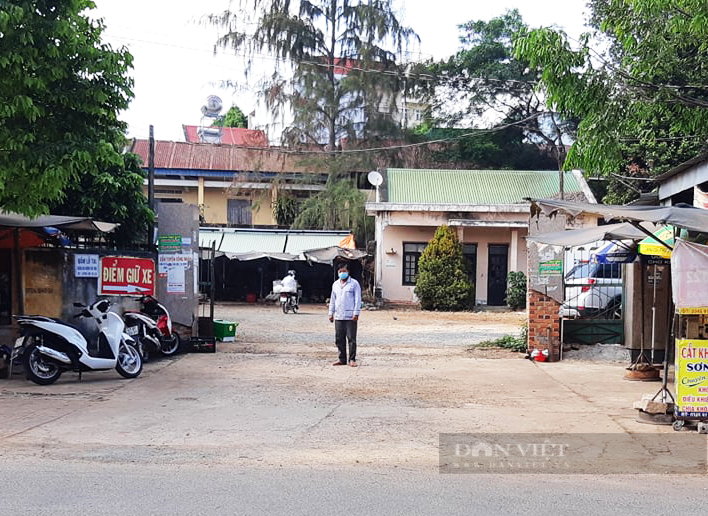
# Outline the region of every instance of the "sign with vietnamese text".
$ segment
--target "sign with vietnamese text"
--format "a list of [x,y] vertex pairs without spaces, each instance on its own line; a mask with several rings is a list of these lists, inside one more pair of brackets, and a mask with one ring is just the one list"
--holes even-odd
[[675,375],[676,395],[676,415],[685,418],[708,418],[708,340],[676,339]]
[[561,275],[563,268],[563,264],[562,260],[553,260],[543,261],[539,263],[539,275]]
[[191,253],[183,253],[179,254],[174,254],[158,255],[158,273],[160,277],[166,277],[170,270],[177,268],[185,269],[189,268],[193,260]]
[[126,257],[106,256],[101,258],[99,282],[99,295],[154,295],[155,287],[155,268],[153,259]]
[[180,252],[182,244],[182,235],[162,235],[158,237],[158,250],[161,252]]
[[74,275],[78,278],[99,278],[99,256],[95,254],[74,254]]

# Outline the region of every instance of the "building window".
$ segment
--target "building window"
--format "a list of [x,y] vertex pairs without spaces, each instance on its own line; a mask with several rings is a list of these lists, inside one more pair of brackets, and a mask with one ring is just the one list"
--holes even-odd
[[227,220],[229,225],[252,225],[252,218],[251,201],[242,199],[228,199],[227,204]]
[[428,243],[403,243],[403,276],[402,281],[403,285],[415,285],[419,271],[419,262],[421,254],[426,247]]

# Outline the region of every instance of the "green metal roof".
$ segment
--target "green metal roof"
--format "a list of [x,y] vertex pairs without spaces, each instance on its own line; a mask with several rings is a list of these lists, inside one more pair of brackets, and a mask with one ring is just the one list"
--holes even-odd
[[[502,204],[523,204],[526,197],[541,198],[551,198],[559,194],[559,173],[555,171],[480,170],[387,169],[387,185],[388,195],[387,202],[409,204],[472,204],[479,205]],[[566,194],[581,193],[581,185],[573,172],[564,172],[564,192]]]

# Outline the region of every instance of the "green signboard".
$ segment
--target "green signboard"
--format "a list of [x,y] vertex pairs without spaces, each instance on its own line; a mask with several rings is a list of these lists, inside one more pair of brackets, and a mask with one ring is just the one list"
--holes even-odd
[[562,275],[563,265],[562,260],[551,260],[549,261],[539,263],[539,275]]
[[182,244],[182,235],[163,235],[158,237],[158,250],[161,252],[180,252]]

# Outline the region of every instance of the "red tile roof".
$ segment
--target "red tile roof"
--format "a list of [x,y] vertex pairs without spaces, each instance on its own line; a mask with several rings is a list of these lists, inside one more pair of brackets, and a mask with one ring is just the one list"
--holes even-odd
[[[221,129],[221,144],[226,145],[237,145],[253,147],[268,147],[268,140],[266,134],[261,130],[238,128],[233,128],[225,127]],[[198,133],[199,126],[183,125],[185,140],[190,143],[201,143]]]

